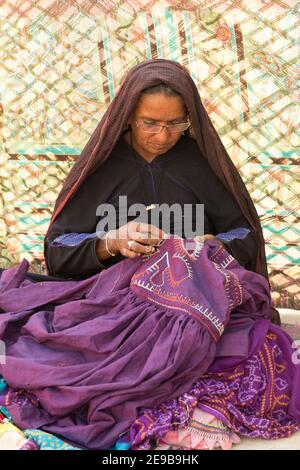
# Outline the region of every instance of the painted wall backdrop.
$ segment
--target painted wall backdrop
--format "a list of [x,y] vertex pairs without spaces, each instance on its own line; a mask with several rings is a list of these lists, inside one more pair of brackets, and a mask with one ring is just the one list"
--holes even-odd
[[31,262],[31,270],[40,273],[46,272],[43,257],[43,239],[57,195],[68,172],[112,99],[126,71],[136,63],[147,58],[169,58],[179,61],[188,68],[198,87],[205,106],[231,157],[238,168],[254,201],[263,226],[274,302],[281,307],[300,308],[299,255],[299,163],[297,133],[297,59],[299,55],[299,3],[293,0],[258,0],[150,1],[92,0],[58,1],[2,0],[0,4],[0,183],[1,187],[0,204],[0,266],[7,267],[25,257]]

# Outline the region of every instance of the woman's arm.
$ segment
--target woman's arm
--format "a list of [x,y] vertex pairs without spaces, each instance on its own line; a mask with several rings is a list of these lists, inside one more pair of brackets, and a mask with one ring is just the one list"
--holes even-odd
[[211,233],[216,236],[225,246],[228,252],[238,260],[241,265],[250,270],[255,270],[258,243],[256,236],[248,222],[244,216],[234,197],[225,187],[211,169],[207,161],[203,159],[200,160],[201,168],[198,174],[197,194],[200,202],[204,203],[204,208],[205,214],[208,219]]
[[96,214],[98,205],[100,200],[107,197],[107,192],[111,190],[108,184],[106,189],[102,180],[96,172],[86,181],[71,200],[66,205],[62,211],[51,225],[45,243],[45,258],[49,274],[64,278],[81,279],[95,274],[114,263],[119,261],[120,257],[111,257],[107,251],[105,254],[105,242],[98,237],[96,231],[97,224],[99,219]]
[[[86,234],[73,232],[59,235],[57,233],[47,238],[45,254],[45,258],[48,269],[50,275],[53,275],[71,279],[81,279],[95,274],[108,267],[107,262],[111,257],[105,249],[105,241],[98,238],[95,233],[93,237],[88,237],[80,241],[80,235],[88,235]],[[73,236],[73,243],[71,244],[69,239],[63,239],[61,235],[69,235]],[[116,256],[112,261],[117,262]],[[78,240],[76,244],[76,235]]]
[[214,234],[218,240],[222,242],[228,252],[239,261],[240,265],[250,270],[255,270],[256,261],[256,257],[258,246],[256,236],[242,213],[233,196],[223,186],[216,189],[216,202],[213,204],[208,204],[207,214],[214,228]]

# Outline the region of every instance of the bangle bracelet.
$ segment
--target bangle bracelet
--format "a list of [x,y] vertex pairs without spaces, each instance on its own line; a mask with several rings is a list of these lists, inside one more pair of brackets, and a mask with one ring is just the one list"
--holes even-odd
[[112,256],[116,256],[116,253],[113,253],[109,250],[108,245],[108,236],[110,232],[107,232],[107,233],[105,237],[105,247],[107,252]]

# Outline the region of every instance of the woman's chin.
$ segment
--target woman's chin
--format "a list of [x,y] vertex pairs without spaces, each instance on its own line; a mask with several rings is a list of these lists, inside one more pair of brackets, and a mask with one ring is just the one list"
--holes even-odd
[[156,152],[162,153],[166,152],[169,148],[169,146],[165,145],[161,146],[163,145],[151,144],[151,149],[155,149]]

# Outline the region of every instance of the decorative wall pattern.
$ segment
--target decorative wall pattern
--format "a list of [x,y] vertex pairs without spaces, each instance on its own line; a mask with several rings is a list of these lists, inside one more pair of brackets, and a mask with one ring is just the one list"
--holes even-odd
[[300,307],[299,256],[299,162],[296,127],[297,75],[297,59],[299,55],[299,3],[294,0],[219,0],[185,1],[97,0],[58,1],[2,0],[0,4],[0,114],[0,182],[1,186],[0,205],[0,265],[4,268],[25,258],[30,259],[32,271],[44,272],[43,241],[55,200],[64,179],[110,102],[127,70],[142,59],[162,57],[177,60],[189,69],[199,89],[203,102],[231,157],[239,169],[260,214],[264,232],[274,301],[278,306],[296,308]]

